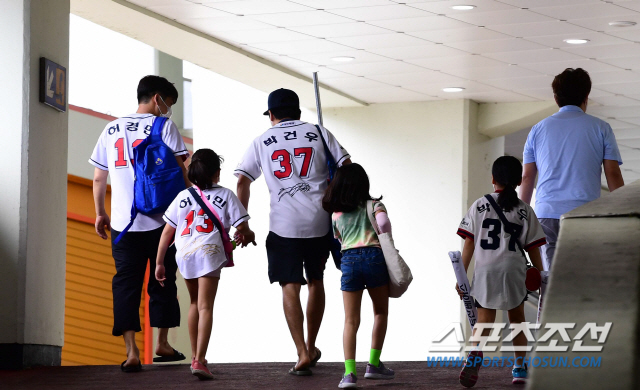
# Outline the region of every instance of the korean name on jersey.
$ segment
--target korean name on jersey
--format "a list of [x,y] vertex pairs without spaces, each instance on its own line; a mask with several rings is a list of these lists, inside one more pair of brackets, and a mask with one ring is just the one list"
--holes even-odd
[[[328,169],[326,156],[322,140],[317,126],[298,120],[288,120],[279,123],[255,139],[234,172],[236,176],[242,175],[254,182],[263,172],[270,194],[270,230],[280,236],[290,238],[308,238],[325,236],[329,231],[330,223],[330,215],[322,209],[321,201],[323,193],[327,186]],[[330,132],[321,127],[323,136],[332,155],[339,166],[351,157]]]
[[[100,169],[109,171],[111,182],[111,225],[114,230],[121,231],[127,226],[130,220],[133,200],[134,173],[133,164],[133,148],[143,141],[150,134],[155,116],[148,114],[133,114],[115,120],[107,124],[98,140],[91,157],[89,163]],[[188,151],[176,126],[171,120],[167,120],[162,131],[162,139],[165,144],[174,151],[175,156],[187,155]],[[149,231],[161,227],[164,223],[161,214],[150,216],[138,214],[130,231]]]

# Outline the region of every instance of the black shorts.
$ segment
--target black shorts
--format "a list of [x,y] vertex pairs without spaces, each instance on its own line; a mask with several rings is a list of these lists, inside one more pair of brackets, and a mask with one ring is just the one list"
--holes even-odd
[[[476,308],[484,308],[484,307],[480,305],[478,301],[474,299],[474,303]],[[528,296],[529,294],[527,293],[524,298],[520,305],[516,306],[517,307],[519,306],[528,300]],[[515,310],[515,307],[514,308]]]
[[[325,265],[330,253],[329,240],[329,236],[313,238],[290,238],[282,237],[270,231],[266,240],[266,245],[268,260],[268,271],[270,283],[279,282],[281,286],[288,283],[294,283],[307,284],[307,280],[323,280]],[[306,281],[303,274],[303,267],[306,274]]]

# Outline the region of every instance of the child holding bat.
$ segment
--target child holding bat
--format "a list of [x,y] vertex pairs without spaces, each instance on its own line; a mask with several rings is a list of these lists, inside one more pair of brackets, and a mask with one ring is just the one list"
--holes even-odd
[[[527,299],[527,290],[525,286],[526,261],[518,248],[517,240],[528,253],[533,265],[540,270],[542,269],[541,257],[538,248],[546,243],[544,232],[532,208],[519,199],[515,189],[522,182],[522,165],[515,157],[504,156],[497,158],[492,167],[492,183],[496,192],[489,195],[494,199],[511,226],[505,229],[498,214],[487,198],[483,197],[475,201],[460,224],[457,234],[465,240],[462,253],[462,260],[466,271],[474,254],[476,262],[470,295],[474,298],[478,313],[478,323],[494,323],[497,310],[507,310],[510,324],[524,323],[524,303]],[[473,387],[478,379],[478,373],[483,355],[477,344],[469,354],[460,375],[460,383],[466,387]],[[527,366],[523,363],[525,351],[514,351],[515,364],[512,373],[512,384],[525,384],[527,377]],[[526,346],[527,342],[526,335],[520,332],[513,340],[513,346]],[[516,238],[509,234],[506,230],[515,232]],[[456,289],[462,299],[462,294],[456,283]],[[482,335],[488,335],[489,328]]]

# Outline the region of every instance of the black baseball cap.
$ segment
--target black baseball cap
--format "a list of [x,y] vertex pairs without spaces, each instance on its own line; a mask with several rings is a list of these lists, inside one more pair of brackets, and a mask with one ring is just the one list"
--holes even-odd
[[269,110],[288,107],[299,108],[299,97],[294,91],[282,88],[281,88],[270,93],[268,97],[268,110],[262,115],[269,115]]

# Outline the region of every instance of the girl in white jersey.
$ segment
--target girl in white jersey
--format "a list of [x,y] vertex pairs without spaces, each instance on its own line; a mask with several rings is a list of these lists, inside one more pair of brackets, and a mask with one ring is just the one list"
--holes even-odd
[[[525,322],[524,303],[528,297],[525,285],[526,261],[516,243],[516,238],[506,233],[499,216],[486,198],[482,197],[474,202],[460,224],[457,234],[465,240],[462,255],[466,271],[475,252],[475,269],[470,294],[474,298],[478,313],[478,323],[494,323],[497,310],[508,310],[509,323],[514,324]],[[534,266],[540,270],[542,269],[541,257],[538,248],[546,243],[544,232],[532,208],[519,199],[515,189],[522,182],[522,164],[513,156],[502,156],[495,161],[492,168],[492,183],[496,192],[490,194],[501,208],[523,248],[527,252]],[[479,369],[482,365],[483,353],[477,346],[470,352],[460,375],[460,383],[466,387],[472,387],[477,382]],[[515,351],[514,355],[512,375],[514,384],[525,384],[527,376],[527,367],[524,363],[525,351]],[[527,336],[521,332],[513,339],[513,346],[527,346]],[[456,283],[456,289],[462,300],[462,293]],[[489,329],[484,329],[483,336],[488,335]]]
[[[165,279],[164,259],[166,250],[174,239],[177,251],[176,260],[179,269],[185,280],[191,300],[188,317],[188,325],[192,351],[191,373],[201,379],[212,379],[214,375],[207,369],[205,357],[212,329],[212,311],[222,267],[232,266],[225,255],[222,235],[187,188],[178,195],[164,214],[166,224],[160,241],[156,263],[156,278],[161,284]],[[188,178],[198,193],[202,192],[218,216],[227,234],[230,226],[236,227],[236,241],[244,247],[255,239],[255,235],[250,229],[248,224],[249,214],[232,191],[218,185],[222,158],[210,149],[200,149],[194,153],[188,172]]]

